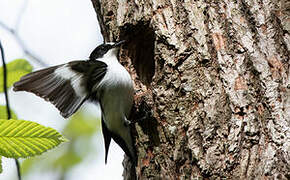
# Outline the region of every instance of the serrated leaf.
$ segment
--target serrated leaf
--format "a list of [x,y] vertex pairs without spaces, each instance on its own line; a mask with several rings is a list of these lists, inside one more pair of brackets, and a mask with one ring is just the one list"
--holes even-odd
[[67,140],[58,132],[50,127],[46,127],[34,122],[22,120],[18,120],[10,119],[11,120],[0,119],[0,155],[11,158],[29,157],[32,156],[39,155],[46,151],[55,147],[61,143]]
[[2,156],[0,156],[0,174],[1,174],[3,170],[2,167]]
[[[0,119],[7,119],[8,118],[7,113],[6,106],[0,105]],[[17,117],[15,113],[13,113],[15,112],[10,109],[11,115],[11,119],[17,119]]]
[[[17,59],[10,62],[6,65],[7,67],[7,87],[9,88],[17,81],[24,75],[31,72],[33,68],[32,67],[29,63],[29,62],[24,59]],[[0,92],[3,92],[3,68],[1,65],[0,70],[0,79],[1,77],[0,86]]]

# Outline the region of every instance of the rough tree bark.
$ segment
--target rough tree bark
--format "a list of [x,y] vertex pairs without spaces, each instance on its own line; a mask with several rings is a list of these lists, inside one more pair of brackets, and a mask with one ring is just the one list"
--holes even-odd
[[[129,44],[121,49],[122,62],[131,73],[135,83],[136,95],[136,107],[133,118],[137,119],[145,114],[150,116],[136,123],[136,146],[138,153],[138,165],[136,169],[138,179],[191,179],[195,178],[206,179],[224,178],[229,179],[290,179],[290,62],[289,58],[290,40],[290,2],[286,0],[218,0],[214,1],[202,0],[101,0],[92,0],[105,40],[112,41],[123,39],[129,40]],[[128,162],[124,161],[124,179],[131,179]]]

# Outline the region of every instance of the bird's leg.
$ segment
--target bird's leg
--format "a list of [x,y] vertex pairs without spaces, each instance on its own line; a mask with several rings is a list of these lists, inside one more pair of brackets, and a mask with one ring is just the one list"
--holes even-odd
[[125,126],[129,126],[141,121],[146,120],[144,119],[148,119],[152,117],[152,111],[145,111],[144,113],[143,111],[141,117],[137,118],[136,118],[129,120],[126,118],[125,117],[124,124]]
[[149,119],[153,117],[153,113],[150,107],[143,101],[140,105],[139,103],[138,110],[136,107],[132,107],[134,108],[133,113],[134,111],[134,115],[130,117],[130,120],[128,120],[126,119],[127,124],[132,125],[138,122],[144,121],[145,119]]
[[129,126],[132,125],[132,122],[130,121],[126,118],[124,120],[124,124],[125,126]]
[[130,121],[128,120],[127,119],[129,125],[135,124],[137,122],[144,121],[145,119],[149,119],[153,117],[153,114],[152,109],[146,102],[145,97],[150,95],[151,91],[146,90],[148,91],[144,92],[141,92],[135,93],[134,100],[134,104],[135,104],[132,108],[131,112],[131,116],[129,117]]
[[146,119],[150,119],[148,118],[152,117],[152,111],[146,111],[142,113],[142,117],[138,118],[139,119],[134,120],[134,124],[135,123],[139,121],[142,121]]

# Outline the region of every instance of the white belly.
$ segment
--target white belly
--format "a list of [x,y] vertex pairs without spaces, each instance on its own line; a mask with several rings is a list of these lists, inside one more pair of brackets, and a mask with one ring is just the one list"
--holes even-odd
[[100,90],[101,93],[99,98],[101,103],[104,120],[108,128],[112,130],[117,129],[121,126],[125,119],[128,119],[132,107],[133,101],[133,97],[134,93],[133,84],[132,80],[129,74],[123,66],[118,63],[114,63],[113,65],[109,63],[108,67],[107,72],[100,84],[98,88],[98,92]]

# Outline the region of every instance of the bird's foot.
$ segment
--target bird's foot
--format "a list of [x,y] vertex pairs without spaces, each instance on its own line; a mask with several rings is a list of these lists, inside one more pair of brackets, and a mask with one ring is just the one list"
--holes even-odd
[[127,119],[125,119],[124,124],[125,126],[129,126],[133,124],[133,122],[132,122]]

